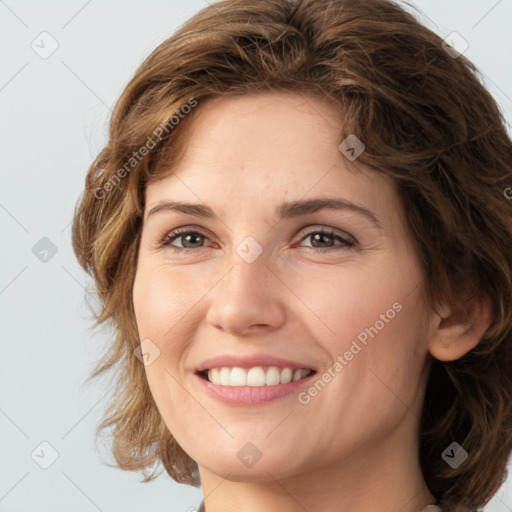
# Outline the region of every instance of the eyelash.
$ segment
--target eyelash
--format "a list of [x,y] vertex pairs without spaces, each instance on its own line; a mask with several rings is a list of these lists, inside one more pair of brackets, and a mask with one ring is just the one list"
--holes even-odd
[[[326,253],[336,249],[336,248],[345,250],[352,249],[356,246],[356,243],[350,240],[337,235],[331,230],[320,229],[318,230],[312,231],[301,238],[301,242],[313,235],[318,234],[323,236],[327,236],[342,242],[342,245],[334,246],[327,248],[316,248],[310,247],[314,253]],[[177,229],[169,233],[168,233],[160,240],[159,244],[161,248],[166,248],[176,252],[200,250],[207,247],[201,247],[193,249],[173,246],[172,242],[181,236],[189,234],[198,234],[208,239],[207,235],[197,230]]]

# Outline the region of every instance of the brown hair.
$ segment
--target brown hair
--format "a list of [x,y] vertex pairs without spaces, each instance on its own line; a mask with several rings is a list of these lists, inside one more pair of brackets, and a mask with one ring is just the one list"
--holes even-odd
[[[112,425],[113,452],[119,468],[130,470],[142,469],[148,482],[155,477],[144,470],[158,461],[175,481],[199,486],[197,465],[178,445],[163,422],[147,385],[145,368],[132,353],[139,343],[132,301],[132,294],[146,183],[169,171],[183,152],[188,127],[203,100],[219,95],[275,90],[317,94],[338,102],[344,115],[340,142],[353,133],[367,146],[358,160],[394,178],[406,209],[408,227],[423,264],[426,297],[433,309],[442,299],[462,306],[468,297],[485,294],[492,299],[494,320],[476,348],[454,362],[432,362],[420,428],[420,459],[425,481],[444,511],[474,511],[489,501],[506,478],[506,463],[512,448],[512,203],[506,191],[512,192],[512,143],[506,131],[504,119],[492,97],[479,80],[477,68],[462,55],[456,58],[443,49],[443,40],[393,1],[375,0],[224,0],[203,9],[164,42],[142,63],[117,102],[111,120],[108,144],[93,162],[87,174],[85,191],[77,207],[73,228],[73,246],[80,264],[93,276],[103,305],[96,322],[110,321],[117,335],[90,379],[117,365],[115,393],[97,433]],[[455,440],[469,453],[469,459],[453,470],[440,455]]]

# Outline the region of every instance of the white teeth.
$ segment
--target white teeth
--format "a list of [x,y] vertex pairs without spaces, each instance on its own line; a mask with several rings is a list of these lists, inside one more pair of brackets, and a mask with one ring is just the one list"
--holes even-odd
[[[264,370],[260,367],[253,367],[248,371],[247,376],[247,386],[264,386],[266,377]],[[238,369],[244,371],[242,368]],[[231,384],[232,380],[230,383]]]
[[231,370],[228,368],[221,368],[220,370],[219,383],[222,385],[229,385],[230,383],[230,378]]
[[288,368],[284,368],[281,372],[280,379],[281,379],[281,383],[284,384],[288,383],[292,381],[293,372],[292,369]]
[[301,379],[302,377],[302,370],[299,369],[295,371],[293,375],[292,381],[296,381]]
[[246,386],[247,384],[248,377],[245,371],[241,368],[234,368],[231,370],[231,374],[229,383],[234,386]]
[[265,379],[265,384],[268,385],[276,385],[280,383],[280,372],[278,368],[276,367],[269,367],[267,371]]
[[294,371],[290,368],[279,368],[274,366],[268,367],[263,367],[259,366],[248,369],[237,367],[229,368],[231,367],[213,368],[208,371],[208,380],[214,384],[236,387],[251,386],[251,387],[270,386],[281,384],[285,384],[299,380],[309,375],[312,371],[308,369],[298,369]]

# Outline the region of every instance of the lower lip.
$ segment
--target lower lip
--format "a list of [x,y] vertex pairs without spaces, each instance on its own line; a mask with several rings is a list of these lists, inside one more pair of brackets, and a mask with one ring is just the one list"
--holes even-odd
[[222,402],[238,406],[259,405],[273,401],[286,396],[289,396],[300,391],[303,387],[308,386],[316,373],[312,373],[305,378],[286,384],[281,384],[270,386],[234,386],[216,385],[196,374],[194,375],[199,381],[206,393],[212,397]]

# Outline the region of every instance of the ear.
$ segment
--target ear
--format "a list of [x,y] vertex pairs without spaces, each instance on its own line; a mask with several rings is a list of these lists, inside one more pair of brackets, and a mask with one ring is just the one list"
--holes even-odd
[[484,334],[491,324],[493,319],[493,309],[491,300],[487,295],[483,295],[473,297],[460,306],[452,308],[444,306],[440,307],[440,313],[434,315],[434,331],[429,340],[429,351],[434,358],[443,361],[452,361],[458,359],[477,346]]

